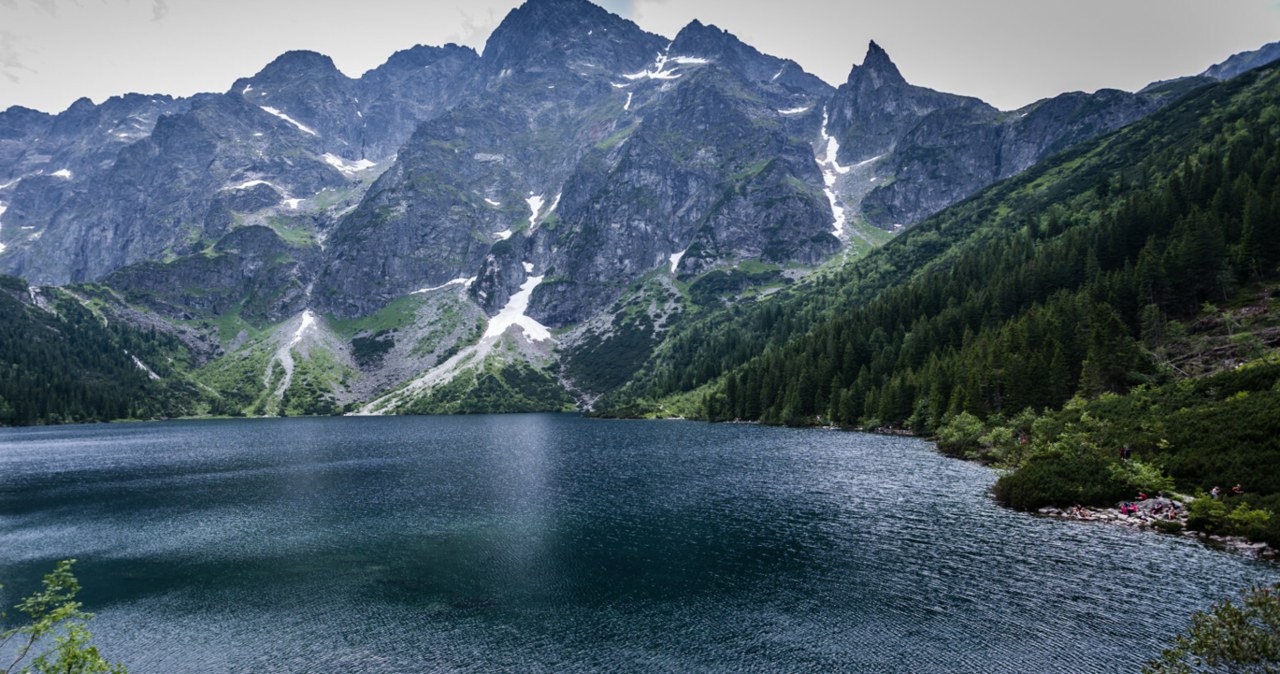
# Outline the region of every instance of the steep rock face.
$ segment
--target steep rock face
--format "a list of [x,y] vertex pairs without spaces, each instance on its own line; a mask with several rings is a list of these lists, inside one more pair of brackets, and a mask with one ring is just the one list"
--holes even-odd
[[524,198],[527,188],[517,172],[518,163],[509,140],[512,129],[523,128],[525,120],[493,107],[484,113],[459,118],[452,115],[424,124],[401,152],[396,163],[376,181],[356,210],[341,222],[329,240],[332,252],[317,288],[316,298],[325,309],[341,316],[356,316],[375,310],[394,298],[422,288],[438,286],[456,278],[472,276],[491,246],[500,240],[499,232],[508,232],[530,218]]
[[131,303],[139,304],[163,316],[178,319],[218,316],[240,307],[240,315],[251,322],[268,323],[281,321],[301,311],[306,305],[306,289],[310,281],[307,270],[314,249],[290,246],[268,227],[250,226],[238,229],[223,238],[208,251],[182,258],[169,263],[145,262],[118,269],[103,280],[106,284],[123,293]]
[[[624,74],[643,70],[661,47],[662,39],[644,32],[635,25],[582,0],[532,0],[511,13],[489,39],[480,68],[482,78],[473,97],[447,113],[420,126],[399,153],[396,163],[372,186],[361,205],[339,225],[328,242],[334,252],[321,275],[315,296],[325,309],[343,317],[365,314],[404,294],[459,278],[485,277],[476,294],[490,312],[524,280],[524,233],[552,211],[563,184],[585,151],[610,136],[626,121],[631,96],[623,93]],[[498,242],[517,253],[497,251],[486,274],[480,274],[481,263]],[[514,269],[494,269],[492,265],[508,258],[519,262]]]
[[[120,151],[131,143],[149,135],[160,115],[184,110],[185,103],[166,96],[129,95],[110,98],[99,106],[86,99],[78,100],[62,113],[53,115],[15,106],[0,113],[0,229],[0,252],[20,250],[40,237],[48,216],[64,206],[67,199],[92,180],[92,176],[110,166]],[[6,268],[4,258],[0,256],[0,268]]]
[[1107,133],[1148,115],[1173,97],[1156,94],[1146,95],[1104,89],[1094,94],[1074,92],[1039,101],[1018,111],[1003,113],[976,99],[941,93],[909,85],[884,51],[872,41],[863,64],[853,69],[847,82],[839,88],[828,105],[828,132],[839,140],[839,161],[853,164],[874,162],[873,181],[881,181],[855,204],[862,218],[886,230],[911,225],[996,181],[1015,175],[1043,158],[1079,142]]
[[[406,49],[358,81],[341,74],[328,57],[312,52],[287,52],[251,78],[240,79],[226,95],[205,94],[182,100],[131,95],[111,99],[98,106],[83,98],[57,117],[19,108],[0,113],[0,174],[13,177],[0,182],[0,268],[46,283],[92,280],[122,266],[165,255],[183,255],[220,238],[251,208],[291,211],[322,190],[363,189],[358,177],[391,154],[407,139],[416,123],[448,108],[470,81],[478,56],[468,48],[453,47]],[[228,196],[238,190],[255,190],[257,198]],[[277,197],[262,191],[264,183]]]
[[476,276],[471,295],[493,314],[531,274],[549,276],[535,295],[531,314],[556,324],[580,320],[624,284],[693,250],[690,271],[751,257],[815,263],[838,247],[820,189],[822,180],[806,137],[818,131],[817,107],[832,89],[792,63],[758,52],[722,30],[693,22],[670,43],[581,0],[532,0],[510,14],[486,44],[475,99],[422,126],[356,211],[342,222],[329,242],[334,255],[322,273],[316,296],[326,309],[344,317],[366,313],[405,293]]
[[479,57],[473,50],[455,45],[428,47],[420,45],[394,53],[384,64],[353,80],[339,71],[328,56],[308,51],[294,51],[283,54],[253,77],[237,80],[227,95],[238,95],[274,115],[294,120],[296,126],[316,137],[323,147],[335,156],[351,162],[366,159],[377,161],[394,154],[410,136],[418,123],[448,109],[472,84]]
[[327,150],[350,157],[353,147],[358,148],[363,123],[360,117],[357,83],[340,72],[328,56],[308,51],[290,51],[280,56],[251,78],[237,80],[228,95],[239,95],[246,101],[285,121],[292,120],[295,127],[314,138]]
[[1104,89],[1092,94],[1071,92],[1037,102],[1003,118],[1001,153],[995,179],[1004,179],[1022,171],[1044,158],[1085,140],[1108,133],[1154,112],[1160,105],[1152,98],[1112,89]]
[[1041,101],[1014,113],[957,115],[940,112],[926,117],[904,136],[900,151],[893,154],[884,166],[896,180],[871,192],[863,201],[863,213],[870,221],[882,227],[914,223],[974,193],[992,183],[1017,174],[1043,159],[1075,144],[1115,130],[1152,113],[1163,103],[1160,99],[1113,90],[1103,90],[1093,94],[1073,92]]
[[110,168],[82,184],[70,183],[71,194],[53,211],[27,201],[22,190],[30,179],[24,179],[5,217],[4,226],[27,225],[42,233],[24,249],[8,252],[9,265],[27,277],[45,283],[96,279],[116,268],[169,253],[182,255],[202,247],[201,241],[217,238],[224,231],[217,220],[209,221],[210,209],[220,194],[267,183],[284,198],[312,196],[324,188],[343,185],[347,179],[340,171],[319,158],[322,148],[314,137],[234,96],[205,95],[192,98],[189,112],[161,117],[151,135],[124,148]]
[[395,154],[421,122],[439,115],[457,103],[473,85],[480,56],[472,49],[450,44],[443,47],[416,46],[395,53],[382,65],[364,74],[358,82],[359,106],[364,124],[364,132],[361,138],[361,157],[385,158]]
[[980,114],[994,115],[998,111],[978,99],[943,93],[908,84],[886,52],[876,42],[871,42],[862,65],[853,67],[847,81],[839,87],[828,105],[828,132],[839,141],[839,162],[846,164],[855,163],[892,152],[922,119],[941,110],[965,119]]
[[832,94],[832,87],[813,75],[806,72],[795,62],[762,53],[730,33],[713,25],[705,25],[695,20],[681,30],[668,48],[669,57],[688,57],[706,59],[733,73],[770,105],[793,107],[811,104]]
[[544,264],[549,277],[534,293],[531,315],[546,324],[563,325],[581,320],[615,298],[623,286],[656,268],[699,270],[716,264],[759,256],[771,261],[815,260],[834,252],[840,244],[830,233],[830,213],[816,185],[822,182],[807,141],[787,135],[775,114],[730,73],[709,65],[658,102],[636,130],[614,147],[587,158],[567,184],[554,226],[546,225],[538,231],[535,249],[548,251]]
[[73,180],[106,167],[123,147],[150,134],[159,116],[183,111],[186,102],[161,95],[129,94],[110,98],[98,106],[86,98],[79,99],[61,113],[53,115],[15,106],[0,113],[0,186],[25,176],[48,175],[63,171]]

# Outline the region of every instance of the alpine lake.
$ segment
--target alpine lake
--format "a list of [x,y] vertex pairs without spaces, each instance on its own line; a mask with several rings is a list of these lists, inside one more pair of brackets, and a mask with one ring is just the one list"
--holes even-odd
[[0,433],[0,599],[9,608],[61,559],[74,558],[95,645],[135,674],[322,672],[387,673],[439,671],[880,672],[1134,672],[1188,624],[1190,613],[1252,584],[1280,580],[1277,566],[1206,548],[1195,540],[1094,524],[1048,520],[1002,509],[990,498],[993,470],[945,457],[922,440],[842,432],[672,421],[606,421],[570,415],[252,419],[9,429]]

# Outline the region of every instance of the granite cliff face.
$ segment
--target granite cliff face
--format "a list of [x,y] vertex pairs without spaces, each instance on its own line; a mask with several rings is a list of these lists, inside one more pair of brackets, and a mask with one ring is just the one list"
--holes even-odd
[[554,326],[576,323],[619,296],[621,288],[653,270],[689,275],[750,259],[770,263],[816,264],[839,249],[841,243],[832,233],[831,212],[818,186],[822,179],[806,139],[788,134],[778,115],[732,73],[707,64],[687,74],[689,81],[649,104],[643,120],[624,130],[614,146],[603,145],[585,160],[566,185],[553,223],[540,229],[532,239],[533,251],[547,251],[536,260],[550,275],[533,294],[533,315]]
[[453,279],[477,277],[472,295],[492,314],[533,274],[546,277],[533,294],[531,315],[557,326],[582,321],[643,274],[684,262],[694,271],[745,259],[816,264],[839,248],[820,188],[822,182],[808,137],[816,128],[816,118],[780,113],[777,105],[815,106],[831,89],[791,63],[763,55],[721,30],[695,22],[669,43],[582,1],[529,2],[503,22],[485,47],[483,95],[422,126],[352,215],[342,222],[329,242],[336,250],[317,287],[319,302],[339,315],[360,315],[412,290],[437,286]]
[[1013,112],[1001,112],[977,99],[942,93],[908,84],[884,50],[872,42],[862,65],[855,67],[829,103],[828,133],[839,141],[839,161],[850,165],[870,165],[871,178],[880,183],[865,192],[853,207],[870,223],[885,229],[898,229],[915,223],[997,181],[1019,173],[1044,158],[1077,143],[1107,133],[1151,114],[1168,98],[1105,89],[1094,94],[1073,92],[1040,101]]

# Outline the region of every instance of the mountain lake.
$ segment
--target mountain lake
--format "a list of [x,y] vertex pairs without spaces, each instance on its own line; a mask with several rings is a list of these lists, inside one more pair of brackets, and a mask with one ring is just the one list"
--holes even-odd
[[1189,622],[1189,614],[1254,583],[1280,581],[1280,567],[1206,548],[1192,539],[1087,523],[1048,520],[1002,509],[990,497],[995,471],[942,456],[924,440],[843,432],[687,422],[595,420],[574,415],[254,419],[26,428],[0,431],[0,579],[6,608],[32,591],[58,560],[74,557],[95,644],[135,674],[480,671],[863,672],[1134,672]]

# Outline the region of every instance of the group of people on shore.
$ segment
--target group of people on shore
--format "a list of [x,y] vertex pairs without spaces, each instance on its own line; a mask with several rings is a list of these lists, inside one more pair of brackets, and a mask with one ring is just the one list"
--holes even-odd
[[[1160,520],[1182,520],[1186,514],[1186,507],[1178,501],[1160,494],[1154,497],[1140,492],[1135,500],[1119,502],[1114,512],[1125,518],[1130,518],[1145,522],[1152,522]],[[1105,511],[1097,511],[1075,504],[1069,509],[1062,511],[1047,509],[1043,513],[1048,515],[1059,511],[1061,515],[1081,520],[1092,520],[1100,518],[1107,518]]]
[[[1219,486],[1215,485],[1210,491],[1210,497],[1216,500],[1221,499],[1222,491]],[[1238,496],[1244,494],[1241,484],[1237,483],[1231,490],[1231,494],[1234,496]]]
[[1121,515],[1146,520],[1164,519],[1169,520],[1178,520],[1184,507],[1178,501],[1159,495],[1153,499],[1146,494],[1139,492],[1137,502],[1127,501],[1120,503],[1118,509]]

